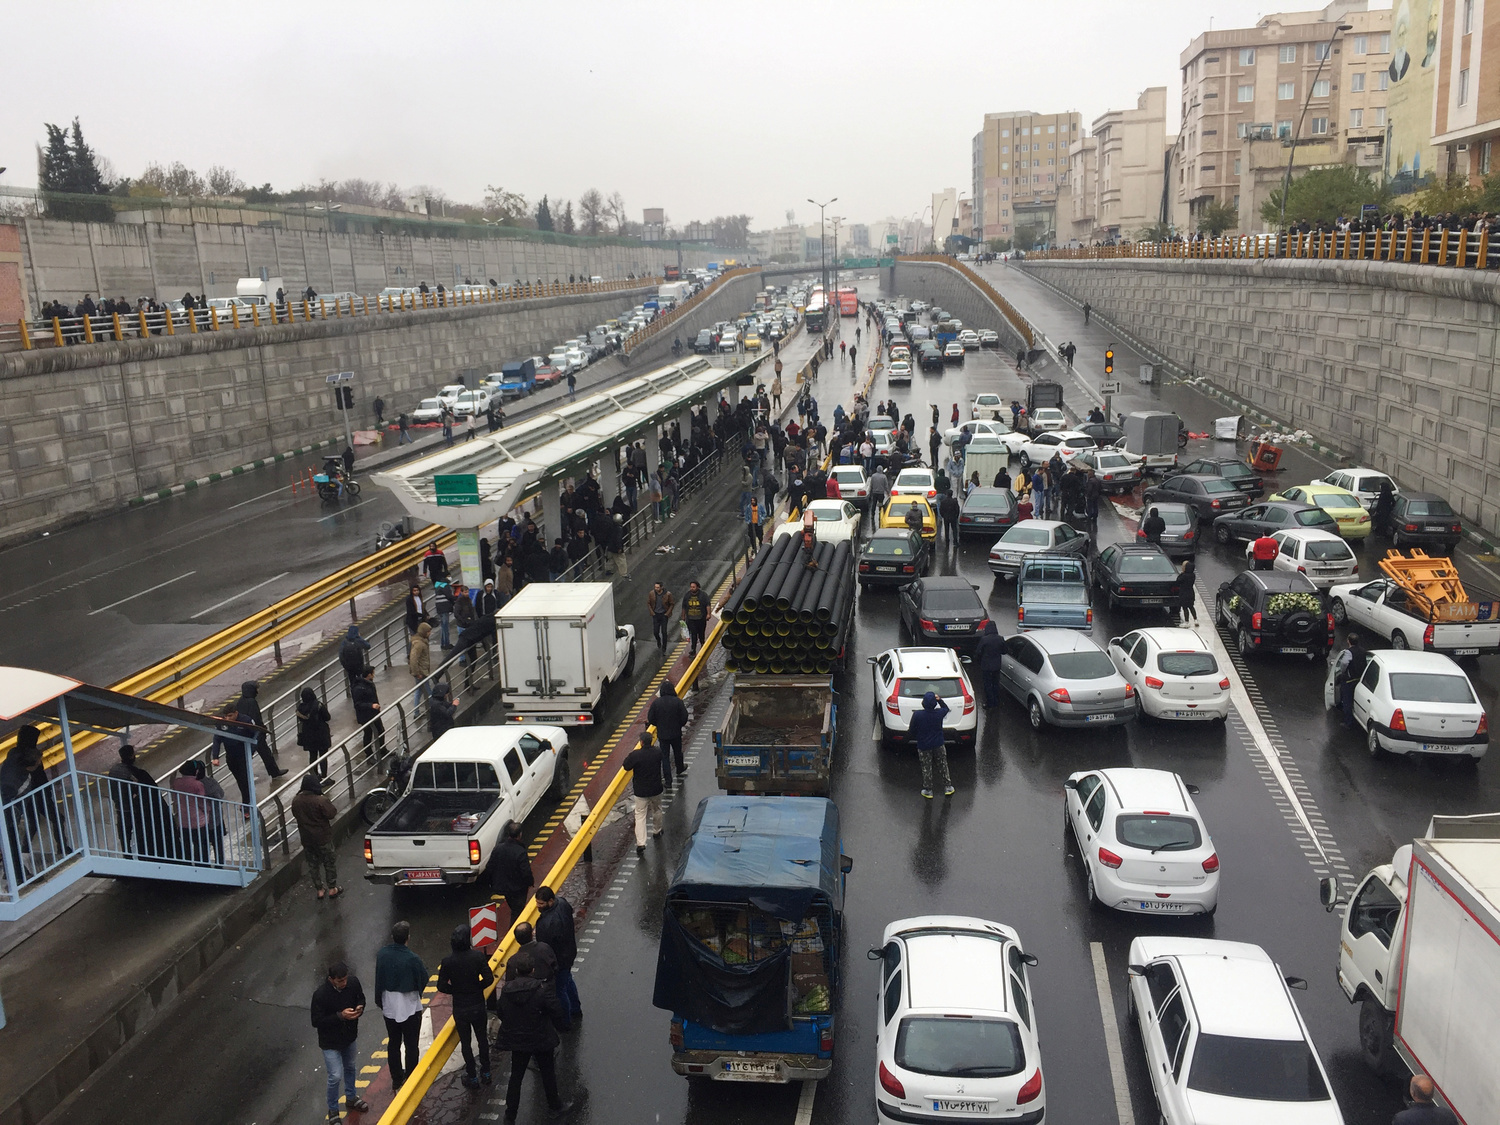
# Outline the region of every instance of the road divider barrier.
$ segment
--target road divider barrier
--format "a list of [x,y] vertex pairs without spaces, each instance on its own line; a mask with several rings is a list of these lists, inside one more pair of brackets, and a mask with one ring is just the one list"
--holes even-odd
[[1471,229],[1291,232],[1286,234],[1229,235],[1188,241],[1130,242],[1113,245],[1055,249],[1026,253],[1023,260],[1206,259],[1258,260],[1275,258],[1370,261],[1441,266],[1465,269],[1500,269],[1500,240],[1492,240],[1487,225],[1478,230]]

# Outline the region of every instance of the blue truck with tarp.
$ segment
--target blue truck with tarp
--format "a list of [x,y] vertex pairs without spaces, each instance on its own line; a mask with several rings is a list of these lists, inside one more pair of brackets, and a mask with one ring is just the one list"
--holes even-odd
[[506,362],[502,365],[499,391],[502,398],[509,399],[517,398],[530,393],[536,389],[536,372],[534,359],[528,359]]
[[791,796],[713,796],[701,802],[665,901],[652,1004],[672,1013],[669,1035],[674,1072],[687,1077],[721,1081],[779,1083],[824,1078],[831,1072],[840,986],[845,882],[853,861],[842,853],[838,807],[827,798]]

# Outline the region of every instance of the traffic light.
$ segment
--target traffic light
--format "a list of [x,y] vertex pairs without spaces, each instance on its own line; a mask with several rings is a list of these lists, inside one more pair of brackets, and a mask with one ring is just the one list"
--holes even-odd
[[336,404],[339,410],[352,410],[354,405],[352,388],[345,386],[335,387],[336,397]]
[[1114,353],[1112,349],[1106,349],[1104,370],[1106,375],[1112,374],[1114,369]]

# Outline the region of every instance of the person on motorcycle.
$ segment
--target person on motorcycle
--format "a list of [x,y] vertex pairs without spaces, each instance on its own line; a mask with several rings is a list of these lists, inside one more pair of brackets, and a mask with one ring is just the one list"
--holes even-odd
[[323,473],[336,490],[336,496],[341,499],[343,495],[346,476],[344,469],[344,461],[341,456],[327,455],[324,459]]
[[679,355],[683,349],[683,345],[680,337],[674,339],[672,350],[674,355]]

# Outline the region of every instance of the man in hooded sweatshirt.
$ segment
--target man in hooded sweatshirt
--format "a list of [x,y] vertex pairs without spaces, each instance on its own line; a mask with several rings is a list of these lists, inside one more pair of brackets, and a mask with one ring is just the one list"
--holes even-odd
[[429,694],[429,686],[428,681],[431,674],[430,639],[432,626],[424,621],[417,626],[410,643],[408,668],[416,684],[415,706],[421,709]]
[[291,811],[298,828],[308,870],[316,889],[317,899],[337,897],[341,893],[337,870],[337,852],[334,842],[334,824],[338,811],[323,791],[322,779],[316,771],[310,771],[303,776],[299,791],[291,803]]
[[933,796],[933,771],[935,763],[943,783],[945,796],[950,796],[955,792],[948,770],[943,722],[951,708],[933,692],[929,691],[923,696],[921,709],[914,714],[909,724],[909,734],[916,743],[922,770],[922,796],[930,800]]
[[370,642],[361,637],[357,624],[348,627],[346,637],[339,648],[339,661],[346,673],[351,694],[355,683],[367,661],[367,655],[370,649]]
[[530,1063],[535,1059],[552,1116],[560,1117],[572,1107],[572,1103],[563,1103],[558,1090],[555,1067],[555,1051],[560,1042],[559,1031],[566,1029],[570,1021],[553,984],[536,978],[531,959],[519,959],[515,977],[505,983],[499,994],[500,1044],[512,1053],[512,1066],[507,1091],[504,1121],[516,1121],[525,1074]]
[[661,768],[664,787],[671,787],[673,782],[672,771],[674,755],[677,775],[682,777],[686,772],[682,743],[683,731],[689,720],[687,708],[677,694],[674,686],[669,680],[662,683],[658,697],[650,703],[647,713],[647,722],[656,728],[656,736],[661,748]]
[[[491,1070],[485,1001],[485,991],[495,980],[484,951],[471,948],[469,926],[462,922],[451,932],[450,943],[453,952],[440,963],[436,985],[438,991],[452,996],[453,1017],[458,1034],[466,1073],[462,1082],[469,1090],[491,1083]],[[471,1039],[478,1040],[477,1076],[475,1052]],[[555,997],[555,991],[547,989]]]
[[988,709],[998,706],[1000,688],[999,677],[1004,650],[1004,642],[994,622],[986,622],[984,631],[976,647],[973,658],[977,664],[981,675],[985,698],[984,706]]
[[289,771],[281,769],[268,744],[265,724],[257,698],[258,694],[258,684],[254,681],[243,681],[242,686],[242,693],[235,705],[240,722],[253,724],[259,730],[255,749],[261,758],[271,779],[282,776]]

